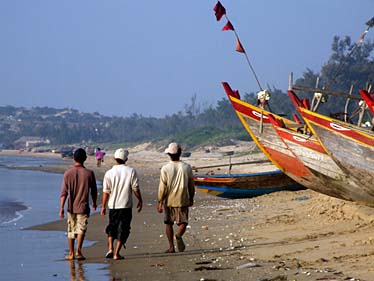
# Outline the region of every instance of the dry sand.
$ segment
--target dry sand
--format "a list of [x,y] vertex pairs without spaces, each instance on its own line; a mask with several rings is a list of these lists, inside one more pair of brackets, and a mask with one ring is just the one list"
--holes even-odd
[[[309,190],[290,192],[284,191],[249,199],[226,200],[197,192],[195,204],[192,208],[190,224],[185,236],[187,247],[185,253],[164,254],[167,244],[161,215],[156,212],[156,197],[158,184],[159,168],[169,160],[163,153],[148,150],[146,145],[130,149],[129,164],[137,169],[141,182],[142,193],[145,201],[143,212],[139,213],[134,210],[132,229],[127,245],[127,249],[122,251],[126,258],[120,261],[106,260],[104,256],[107,249],[104,230],[108,219],[96,214],[90,217],[87,239],[97,241],[95,245],[84,249],[88,263],[102,263],[109,268],[110,275],[109,280],[283,280],[374,280],[373,256],[374,252],[374,209],[349,202],[325,196]],[[197,167],[229,162],[228,157],[222,155],[224,151],[236,151],[231,159],[231,163],[264,159],[261,153],[248,154],[248,143],[240,145],[213,150],[209,153],[202,151],[193,151],[191,157],[183,160]],[[102,180],[103,174],[113,165],[109,152],[102,167],[98,169],[92,156],[87,160],[87,167],[95,170],[98,180]],[[66,230],[65,221],[57,221],[49,224],[33,227],[42,230]],[[275,169],[271,164],[251,165],[245,168],[252,171]],[[45,170],[62,171],[67,167],[39,167]],[[223,167],[209,172],[224,172],[227,167]],[[207,169],[198,172],[208,172]]]

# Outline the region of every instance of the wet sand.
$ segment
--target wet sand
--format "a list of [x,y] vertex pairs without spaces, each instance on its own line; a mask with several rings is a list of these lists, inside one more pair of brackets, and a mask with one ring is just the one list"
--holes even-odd
[[[293,192],[284,191],[249,199],[226,200],[204,194],[197,191],[195,204],[191,211],[190,225],[184,239],[187,245],[186,252],[173,254],[163,254],[168,246],[161,214],[156,213],[156,199],[159,171],[160,167],[169,160],[161,153],[140,146],[130,149],[129,164],[137,169],[141,182],[141,188],[144,199],[144,210],[138,214],[134,208],[131,234],[127,244],[127,249],[122,251],[126,258],[120,261],[106,260],[104,256],[107,250],[106,239],[104,231],[108,218],[96,214],[90,217],[87,239],[97,241],[95,245],[84,249],[87,259],[84,263],[102,263],[109,268],[111,275],[109,280],[296,280],[365,280],[369,281],[374,279],[374,225],[374,209],[356,204],[325,196],[309,190]],[[235,150],[232,162],[264,159],[261,153],[247,154],[248,145],[222,148],[208,153],[201,151],[192,152],[191,158],[183,159],[194,166],[204,166],[215,163],[227,162],[229,158],[222,156],[222,151]],[[94,169],[98,180],[102,179],[104,172],[113,165],[109,152],[102,167],[97,168],[92,157],[87,161],[87,167]],[[42,230],[58,230],[65,231],[66,225],[65,221],[62,220],[32,228]],[[256,171],[275,169],[271,164],[245,168]],[[38,167],[42,169],[60,172],[67,167]],[[224,172],[226,168],[222,168],[211,172]]]

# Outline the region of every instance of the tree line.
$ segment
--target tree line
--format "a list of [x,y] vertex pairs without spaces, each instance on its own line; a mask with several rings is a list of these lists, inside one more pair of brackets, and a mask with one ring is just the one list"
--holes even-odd
[[[134,114],[128,117],[109,117],[94,113],[82,113],[73,109],[56,109],[45,107],[39,107],[28,109],[9,106],[0,107],[0,143],[6,146],[11,146],[14,141],[23,136],[36,136],[46,138],[56,145],[84,143],[88,144],[117,143],[129,144],[152,141],[177,141],[189,147],[207,144],[225,144],[230,142],[234,139],[245,140],[251,139],[241,124],[228,99],[224,97],[217,101],[216,105],[202,107],[197,100],[197,96],[193,95],[189,104],[184,105],[184,110],[161,118],[143,116],[138,114]],[[329,86],[329,90],[348,91],[352,84],[356,95],[359,88],[364,88],[374,80],[374,62],[372,54],[374,47],[374,42],[368,41],[357,47],[353,53],[349,53],[355,45],[351,41],[350,37],[334,37],[331,48],[332,54],[328,60],[317,73],[307,68],[301,77],[296,80],[296,85],[315,87],[317,78],[321,87]],[[269,89],[271,93],[270,103],[272,112],[290,118],[296,111],[286,93],[278,88]],[[325,114],[341,111],[345,102],[331,96],[330,101],[321,106],[321,112]],[[256,102],[257,93],[252,92],[242,95],[242,99],[252,104]],[[301,96],[311,98],[309,94],[305,93]]]

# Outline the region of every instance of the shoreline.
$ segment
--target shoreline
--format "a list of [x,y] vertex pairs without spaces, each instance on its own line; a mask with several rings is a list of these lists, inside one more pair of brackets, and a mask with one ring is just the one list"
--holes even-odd
[[[133,209],[132,229],[127,245],[127,249],[122,251],[126,258],[121,261],[106,260],[104,256],[106,252],[106,237],[104,230],[108,218],[95,213],[89,218],[87,240],[95,241],[94,245],[83,248],[87,258],[86,263],[99,263],[107,267],[113,279],[118,280],[247,280],[310,280],[358,280],[371,280],[374,273],[374,266],[370,265],[374,255],[374,209],[323,195],[310,190],[292,192],[284,191],[253,198],[229,200],[211,196],[197,191],[195,204],[191,211],[191,218],[188,230],[185,235],[186,249],[185,253],[164,254],[167,244],[161,215],[156,212],[156,197],[158,184],[159,168],[169,159],[161,153],[152,151],[133,151],[130,148],[129,165],[137,169],[141,182],[141,189],[144,199],[144,210],[139,214]],[[202,163],[225,161],[228,159],[217,155],[193,153],[191,158],[182,159],[195,166],[203,166]],[[97,180],[101,181],[105,171],[111,167],[112,160],[107,156],[101,168],[96,168],[94,159],[88,159],[86,166],[95,171]],[[29,228],[35,230],[50,230],[65,231],[66,227],[65,219]],[[244,158],[262,157],[261,154],[233,157],[233,161],[240,161]],[[66,167],[57,171],[55,167],[45,167],[49,172],[63,172]],[[268,169],[272,167],[259,167],[255,169]],[[223,172],[222,168],[215,172]]]

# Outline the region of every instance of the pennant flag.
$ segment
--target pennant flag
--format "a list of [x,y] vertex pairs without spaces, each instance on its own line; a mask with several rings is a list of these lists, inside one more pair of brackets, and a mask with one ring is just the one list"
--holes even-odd
[[238,90],[234,90],[232,95],[236,98],[239,99],[240,99],[240,94]]
[[234,28],[230,21],[227,21],[226,25],[222,28],[222,31],[233,30],[234,30]]
[[367,26],[371,28],[372,27],[374,26],[374,16],[373,18],[369,20],[366,24]]
[[236,44],[236,51],[241,53],[245,53],[245,51],[241,43],[237,37]]
[[214,10],[217,21],[220,21],[222,17],[222,16],[226,14],[226,11],[224,7],[220,2],[221,1],[217,1],[217,4],[215,5],[213,10]]

